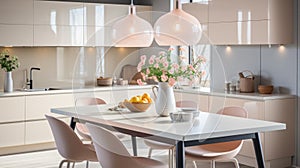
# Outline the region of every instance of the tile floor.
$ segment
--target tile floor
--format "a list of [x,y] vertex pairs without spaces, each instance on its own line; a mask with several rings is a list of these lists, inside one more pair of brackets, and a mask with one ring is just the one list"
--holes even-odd
[[[59,162],[61,161],[62,157],[58,154],[57,150],[49,150],[45,151],[34,152],[19,154],[3,156],[0,156],[0,168],[21,168],[19,167],[26,168],[58,168]],[[153,158],[156,159],[160,160],[166,163],[168,163],[167,157],[167,151],[159,150],[155,150],[157,151],[153,151]],[[148,147],[144,144],[142,139],[138,139],[138,155],[141,156],[147,156],[148,148]],[[217,163],[217,168],[234,168],[234,165],[231,163]],[[127,147],[130,152],[132,151],[130,138],[123,140],[124,143]],[[198,168],[208,168],[210,167],[208,163],[202,162],[197,162]],[[100,164],[96,162],[91,162],[89,166],[89,168],[101,168]],[[86,163],[84,162],[80,162],[82,163],[76,163],[76,164],[75,168],[84,168]],[[189,162],[187,162],[187,168],[193,168],[192,164]],[[246,166],[242,165],[241,164],[241,168],[251,168]]]

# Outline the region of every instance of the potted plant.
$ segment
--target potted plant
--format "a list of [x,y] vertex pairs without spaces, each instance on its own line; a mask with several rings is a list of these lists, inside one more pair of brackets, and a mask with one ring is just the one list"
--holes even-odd
[[5,72],[4,88],[4,92],[12,92],[13,90],[13,84],[12,75],[12,71],[18,68],[19,66],[19,64],[18,57],[14,55],[12,56],[9,55],[8,51],[4,51],[0,53],[0,60],[1,70],[2,68]]

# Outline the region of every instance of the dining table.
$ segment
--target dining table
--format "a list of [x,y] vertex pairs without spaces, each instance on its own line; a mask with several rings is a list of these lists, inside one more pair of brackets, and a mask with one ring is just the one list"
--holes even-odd
[[185,168],[185,147],[238,140],[242,140],[251,139],[253,143],[258,167],[263,168],[265,167],[264,158],[260,140],[260,133],[264,132],[282,130],[286,129],[286,124],[282,123],[245,118],[217,114],[212,112],[205,112],[199,111],[199,115],[194,117],[192,120],[183,122],[173,122],[170,117],[160,117],[155,111],[154,105],[144,112],[131,112],[127,109],[117,108],[112,104],[101,105],[79,106],[57,108],[51,108],[51,113],[71,117],[71,121],[70,125],[74,130],[76,122],[80,122],[84,123],[88,122],[105,128],[130,135],[132,139],[133,150],[133,154],[137,155],[136,137],[140,137],[174,145],[176,150],[175,159],[176,168]]

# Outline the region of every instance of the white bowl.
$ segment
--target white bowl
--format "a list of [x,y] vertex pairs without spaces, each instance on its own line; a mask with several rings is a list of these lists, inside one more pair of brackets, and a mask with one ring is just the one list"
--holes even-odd
[[185,122],[192,121],[193,117],[193,113],[181,112],[177,112],[173,113],[170,113],[170,117],[173,123],[174,122]]

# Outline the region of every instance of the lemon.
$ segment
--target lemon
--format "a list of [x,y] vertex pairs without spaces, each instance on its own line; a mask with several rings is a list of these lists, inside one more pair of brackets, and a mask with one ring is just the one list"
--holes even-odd
[[135,96],[131,98],[130,101],[132,103],[138,103],[140,100],[140,98],[136,96]]

